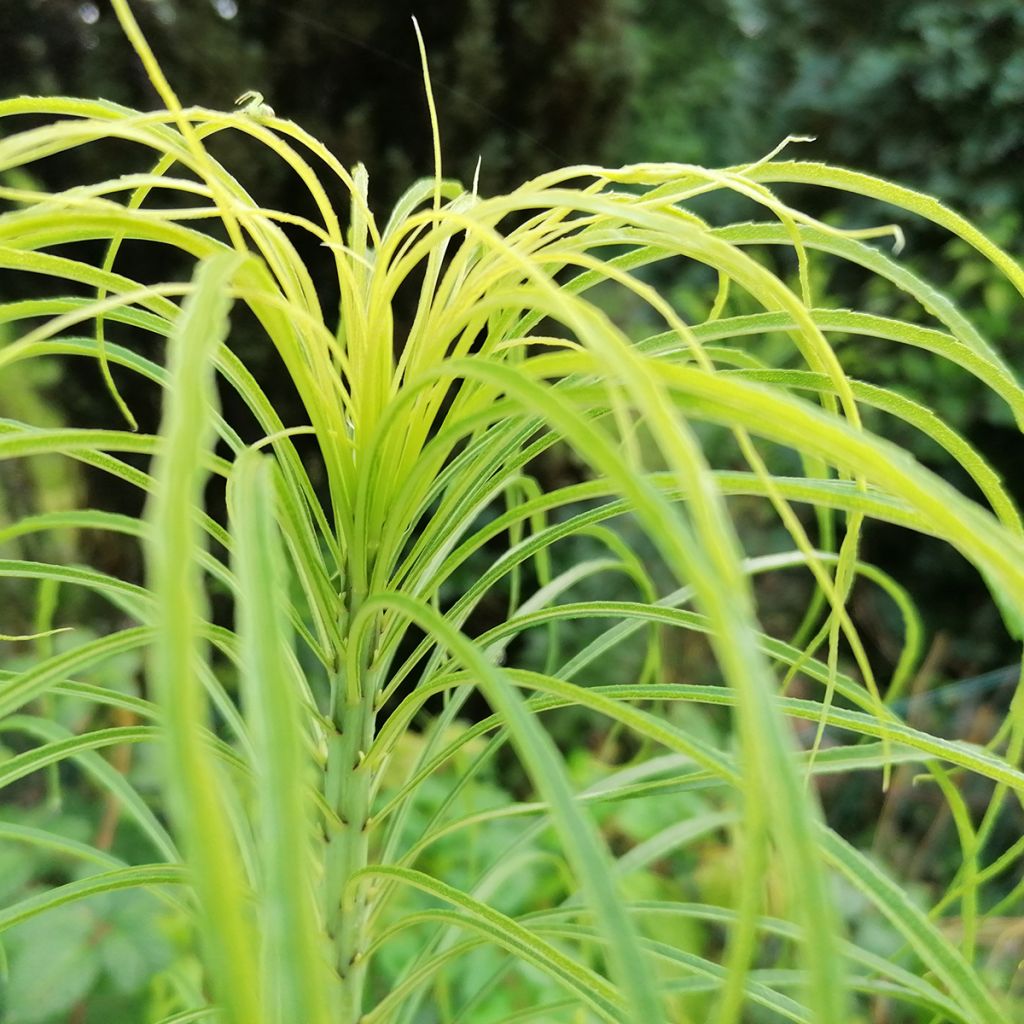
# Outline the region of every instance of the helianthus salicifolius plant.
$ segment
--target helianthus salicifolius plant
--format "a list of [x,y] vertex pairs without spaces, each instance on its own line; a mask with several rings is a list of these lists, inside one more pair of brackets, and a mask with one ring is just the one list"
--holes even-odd
[[[143,113],[100,100],[19,98],[2,101],[0,260],[34,297],[3,301],[0,375],[52,357],[95,361],[127,422],[122,430],[52,426],[3,415],[0,458],[60,457],[118,479],[146,497],[141,518],[89,508],[38,511],[2,525],[4,586],[52,598],[48,619],[64,624],[62,596],[88,590],[114,610],[109,631],[44,645],[2,673],[0,715],[18,751],[0,765],[3,786],[56,766],[111,801],[137,841],[124,853],[5,815],[3,843],[55,851],[69,880],[24,889],[0,914],[2,930],[128,890],[146,892],[153,915],[177,920],[180,968],[162,973],[164,1021],[336,1024],[430,1021],[793,1021],[846,1024],[888,1006],[892,1021],[1010,1022],[1016,1005],[989,960],[983,925],[1021,852],[992,853],[995,822],[1024,793],[1019,700],[987,748],[925,732],[896,711],[921,656],[920,622],[904,586],[858,557],[861,532],[872,520],[945,541],[976,567],[1012,633],[1024,600],[1024,542],[1017,508],[984,456],[925,406],[844,371],[844,354],[866,344],[918,348],[978,379],[1024,424],[1024,396],[1012,370],[953,305],[890,252],[896,229],[838,230],[784,203],[775,188],[790,184],[853,193],[938,225],[971,244],[1024,293],[1024,271],[980,231],[933,199],[861,173],[772,156],[718,171],[678,163],[564,167],[493,198],[443,178],[440,163],[380,220],[368,204],[368,180],[252,92],[233,113],[180,104],[123,0],[112,3],[165,108]],[[956,825],[959,867],[930,907],[860,846],[825,823],[818,782],[867,772],[879,788],[907,764],[943,795]],[[314,214],[267,209],[213,153],[226,132],[268,151],[290,169]],[[815,304],[813,267],[842,260],[878,278],[921,312],[917,322]],[[25,558],[22,540],[104,530],[144,552],[144,581],[126,581],[83,564]],[[146,152],[147,167],[50,193],[32,182],[32,165],[113,139]],[[905,643],[894,667],[878,665],[847,606],[853,586],[875,588],[900,616]],[[790,643],[763,630],[757,579],[798,572],[809,581],[807,615]],[[549,727],[564,708],[615,740],[597,775],[578,770]],[[300,397],[304,422],[289,425],[245,362],[256,332]],[[892,424],[921,433],[959,462],[970,493],[942,480],[885,437]],[[734,516],[741,500],[768,508],[788,540],[778,552],[748,555]],[[694,852],[711,841],[727,855],[735,875],[726,900],[701,899]],[[694,266],[712,282],[702,318],[683,320],[662,283]],[[140,432],[121,389],[134,374],[163,390],[160,432]],[[91,671],[131,652],[146,656],[140,692],[85,681]],[[121,249],[141,242],[167,251],[168,280],[137,281]],[[146,788],[106,755],[129,746],[157,756],[159,788]],[[576,480],[540,486],[536,468],[561,445],[585,468]],[[717,225],[696,213],[711,192],[744,202],[751,220]],[[678,677],[668,652],[706,642],[708,677]],[[91,709],[78,730],[48,713],[58,697]],[[220,411],[226,393],[259,425],[255,441]],[[330,269],[329,289],[300,255],[310,238]],[[871,928],[851,929],[840,908],[852,902]],[[975,780],[987,795],[980,811],[962,796]],[[593,680],[607,664],[627,666],[615,682]],[[634,822],[625,840],[609,822]]]

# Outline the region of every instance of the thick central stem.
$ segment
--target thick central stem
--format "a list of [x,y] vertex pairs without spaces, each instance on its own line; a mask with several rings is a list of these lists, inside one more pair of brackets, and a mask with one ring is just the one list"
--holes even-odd
[[342,983],[342,1011],[339,1024],[357,1024],[362,1015],[365,978],[364,950],[365,930],[369,909],[364,887],[353,883],[354,875],[367,866],[369,849],[368,825],[371,784],[370,772],[363,767],[363,757],[373,735],[374,715],[368,702],[346,702],[336,717],[338,731],[332,736],[328,754],[326,797],[339,820],[328,836],[325,877],[325,918],[335,950],[337,967]]

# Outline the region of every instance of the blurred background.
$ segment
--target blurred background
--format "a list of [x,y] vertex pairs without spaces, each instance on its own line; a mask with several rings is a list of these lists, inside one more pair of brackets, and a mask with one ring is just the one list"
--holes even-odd
[[[432,172],[431,140],[412,16],[417,16],[426,42],[440,121],[445,175],[471,182],[479,159],[479,191],[491,195],[556,166],[666,160],[715,166],[755,161],[790,134],[815,136],[786,154],[858,168],[937,195],[1016,253],[1024,201],[1024,4],[1017,0],[492,0],[135,0],[134,11],[183,103],[229,109],[241,92],[259,90],[278,115],[303,124],[349,166],[361,160],[370,171],[370,203],[382,217],[409,182]],[[1018,655],[975,572],[944,546],[875,523],[864,537],[863,554],[905,582],[918,602],[927,628],[927,657],[913,689],[936,692],[912,711],[933,729],[985,742],[1008,706]],[[156,997],[146,983],[156,968],[174,961],[175,935],[159,934],[131,898],[114,908],[115,928],[98,938],[78,907],[62,926],[71,938],[55,952],[53,930],[24,928],[14,946],[12,983],[31,986],[14,1001],[10,1024],[136,1020]],[[98,97],[146,110],[160,104],[104,0],[0,0],[0,98],[34,93]],[[843,355],[850,374],[888,386],[928,404],[976,444],[1024,499],[1020,436],[1007,414],[968,377],[919,352],[866,348]],[[1024,363],[1024,301],[964,245],[916,223],[905,223],[908,243],[901,258],[947,293],[1014,366]],[[910,799],[907,779],[885,801],[856,787],[829,812],[847,834],[883,816],[876,842],[907,877],[924,886],[947,882],[956,860],[953,827],[934,793]],[[0,415],[38,423],[122,426],[95,366],[35,362],[0,376]],[[0,529],[28,511],[90,504],[137,515],[139,496],[100,477],[40,459],[0,465]],[[98,535],[7,541],[4,555],[84,560],[131,580],[141,574],[136,548]],[[216,151],[268,205],[306,213],[289,174],[239,139],[224,138]],[[144,167],[129,148],[97,147],[32,167],[30,183],[53,189]],[[850,604],[874,658],[891,666],[898,656],[899,622],[876,590],[857,588]],[[825,303],[899,314],[888,297],[853,273],[822,271],[816,285]],[[791,635],[807,598],[806,582],[778,583],[759,595],[767,627]],[[893,212],[790,191],[783,196],[836,223],[884,223]],[[52,868],[0,846],[0,902]],[[88,793],[69,787],[61,800],[70,833],[88,839],[114,811],[90,809]],[[754,504],[737,511],[749,549],[767,552],[786,540],[774,519]],[[692,870],[699,898],[717,898],[732,868],[709,846]],[[117,379],[144,430],[156,428],[159,396],[122,375]],[[29,632],[40,620],[42,604],[29,594],[18,604],[5,600],[4,632]],[[51,784],[36,779],[15,794],[18,821],[45,814]],[[683,273],[657,281],[684,313],[707,283]],[[166,256],[141,247],[124,255],[142,280],[168,277]],[[602,740],[567,722],[561,740],[588,763],[601,758]],[[565,450],[537,469],[549,484],[576,478],[582,470]],[[107,665],[102,685],[138,688],[141,664]],[[954,472],[943,454],[909,437],[897,437],[936,472]],[[104,631],[102,614],[63,594],[58,619],[90,618]],[[702,652],[669,651],[674,679],[700,671]],[[255,373],[274,379],[273,362],[254,343],[244,354]],[[284,382],[273,395],[289,422],[303,418]],[[153,768],[138,751],[125,767],[142,789]],[[33,283],[3,278],[6,300]],[[59,711],[73,729],[78,711],[71,705]],[[0,654],[4,667],[17,668],[17,656]],[[0,180],[25,186],[21,171]],[[610,660],[608,681],[624,667]]]

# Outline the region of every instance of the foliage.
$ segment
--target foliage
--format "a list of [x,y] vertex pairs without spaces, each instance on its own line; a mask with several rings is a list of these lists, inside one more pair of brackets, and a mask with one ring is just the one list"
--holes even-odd
[[[37,645],[26,665],[5,669],[0,708],[12,753],[0,766],[0,786],[42,785],[55,804],[62,772],[85,776],[124,822],[114,838],[70,831],[61,815],[7,815],[3,837],[62,860],[60,876],[45,867],[0,915],[12,935],[9,995],[25,1002],[38,926],[68,925],[61,1013],[99,978],[98,956],[119,964],[102,983],[148,1000],[147,1019],[304,1022],[789,1020],[841,1024],[886,1012],[903,1021],[1009,1022],[1019,1012],[990,929],[1017,897],[1003,882],[1024,851],[992,846],[1003,809],[1024,791],[1019,700],[985,746],[939,736],[899,713],[920,656],[919,624],[904,588],[857,557],[862,524],[876,519],[953,545],[985,581],[1011,632],[1019,636],[1024,595],[1024,532],[1013,501],[982,455],[927,407],[846,372],[862,338],[921,353],[979,381],[1024,424],[1024,394],[1004,360],[946,298],[870,241],[892,237],[891,228],[841,232],[782,203],[771,187],[797,185],[855,192],[931,222],[974,248],[1022,292],[1024,271],[983,233],[932,199],[863,174],[775,158],[716,171],[674,163],[565,167],[488,199],[436,173],[410,187],[385,223],[373,217],[366,170],[348,170],[315,138],[253,97],[235,113],[181,106],[123,0],[113,6],[166,109],[148,114],[97,99],[14,99],[0,103],[0,116],[32,120],[0,141],[0,172],[118,140],[152,151],[151,169],[56,191],[7,184],[0,231],[6,268],[56,282],[53,294],[0,306],[16,337],[0,351],[2,371],[59,355],[97,361],[130,427],[133,413],[116,386],[135,373],[163,390],[160,432],[59,427],[8,417],[0,425],[0,458],[69,457],[127,483],[146,496],[144,517],[55,509],[7,525],[0,540],[85,527],[132,537],[145,553],[144,586],[86,566],[14,556],[0,563],[3,579],[38,583],[40,605],[20,642]],[[900,769],[925,772],[955,825],[961,862],[938,894],[916,893],[822,816],[830,776],[888,779]],[[813,288],[819,266],[833,259],[864,268],[913,309],[901,319],[819,305]],[[264,206],[219,157],[227,136],[278,158],[305,190],[312,215]],[[893,667],[871,658],[846,607],[856,581],[880,588],[902,617],[906,640]],[[288,425],[229,339],[243,321],[255,322],[302,403],[305,421]],[[814,582],[804,624],[791,644],[763,630],[765,581],[794,571]],[[702,264],[714,282],[689,322],[644,278],[648,267]],[[904,423],[953,456],[980,497],[955,489],[883,435]],[[68,640],[51,626],[71,621],[54,588],[89,591],[112,607],[109,630]],[[776,517],[784,548],[747,552],[732,515],[736,499],[757,500]],[[588,469],[583,480],[543,491],[532,474],[537,458],[565,442]],[[165,949],[124,981],[128,955],[107,952],[108,934],[165,935]],[[714,225],[692,211],[708,191],[733,193],[756,220]],[[302,254],[301,236],[330,261],[341,304],[323,303]],[[122,249],[145,243],[167,253],[167,278],[138,281]],[[547,723],[567,713],[591,731],[590,754],[561,751]],[[146,657],[142,690],[92,678],[118,658]],[[671,651],[706,643],[708,676],[681,676]],[[637,302],[648,308],[652,330],[631,337],[613,311]],[[221,415],[220,396],[233,393],[251,416],[244,430]],[[498,623],[474,629],[473,615],[486,600],[508,604]],[[489,546],[496,557],[457,589],[451,581]],[[405,326],[394,312],[398,293],[411,290],[415,314]],[[610,659],[621,643],[641,639],[640,658]],[[798,270],[794,288],[770,253],[782,251]],[[577,552],[567,570],[552,571],[561,544]],[[474,695],[489,711],[471,724],[464,711]],[[89,711],[61,718],[65,697]],[[349,202],[345,228],[332,194]]]
[[[161,39],[161,61],[187,101],[223,109],[245,90],[260,89],[276,112],[301,123],[347,165],[360,161],[373,168],[374,208],[389,208],[412,180],[428,173],[433,164],[431,135],[420,104],[408,100],[419,90],[420,72],[410,16],[418,14],[432,60],[435,89],[445,105],[445,165],[454,176],[472,181],[479,160],[480,188],[493,192],[509,189],[525,178],[562,164],[599,158],[611,145],[624,119],[638,43],[628,32],[630,5],[622,0],[459,0],[428,4],[397,0],[368,4],[245,2],[198,0],[163,0],[139,5],[137,15],[144,30]],[[118,22],[107,4],[65,0],[0,0],[0,20],[12,45],[0,70],[0,96],[67,94],[100,97],[138,109],[154,105],[153,87],[123,43]],[[217,155],[268,206],[315,218],[316,206],[295,183],[291,171],[268,153],[225,132],[211,142]],[[136,149],[107,144],[84,148],[75,163],[43,160],[32,167],[36,186],[55,190],[104,177],[112,165],[126,171],[146,169]],[[120,420],[104,396],[102,381],[90,368],[72,364],[46,394],[70,422],[114,427]],[[258,336],[241,323],[234,329],[235,347],[261,379],[276,407],[288,421],[303,415],[293,390],[279,380]],[[170,274],[188,276],[187,260],[170,268],[168,252],[127,245],[136,280],[158,282]],[[325,308],[338,302],[336,276],[320,261],[315,239],[293,239],[311,270]],[[159,394],[130,377],[121,383],[141,425],[152,432],[159,421]],[[94,504],[134,515],[134,495],[86,472]],[[38,281],[29,277],[8,285],[25,298],[37,293]],[[225,416],[245,419],[245,409],[227,394]],[[400,296],[395,315],[412,317]]]
[[[189,101],[225,108],[246,89],[260,89],[280,115],[300,120],[347,164],[360,160],[375,168],[373,201],[389,207],[412,179],[428,173],[432,165],[432,141],[418,104],[407,102],[419,87],[419,62],[410,24],[418,16],[431,57],[434,88],[446,109],[445,158],[451,173],[470,181],[479,157],[482,188],[492,191],[508,189],[528,176],[605,151],[623,120],[640,42],[629,33],[634,13],[629,0],[458,0],[426,5],[400,0],[358,5],[314,1],[288,6],[262,0],[238,5],[231,0],[159,0],[140,5],[137,15],[144,30],[162,39],[161,58],[171,80],[182,84]],[[0,95],[45,95],[67,91],[142,108],[152,105],[155,92],[122,43],[117,20],[107,5],[68,0],[2,0],[0,15],[12,45],[0,74]],[[306,205],[305,197],[292,194],[292,181],[283,167],[248,148],[246,182],[278,206]],[[37,168],[51,187],[73,183],[60,177],[72,169],[58,163]],[[94,154],[82,153],[80,169],[98,171],[105,149],[97,146]],[[225,157],[241,164],[238,149],[228,148]],[[215,144],[231,147],[231,138]]]
[[866,6],[847,1],[822,5],[803,0],[732,0],[731,5],[750,40],[738,64],[737,95],[746,96],[748,144],[769,145],[780,129],[815,135],[843,160],[913,184],[987,217],[1019,202],[1022,186],[1012,168],[1022,155],[1021,102],[1024,97],[1024,59],[1015,44],[1024,23],[1024,12],[1014,0],[984,0],[968,5],[952,0],[921,0],[910,5],[891,0]]
[[954,0],[882,0],[869,6],[842,0],[825,5],[808,0],[730,0],[725,5],[699,0],[683,12],[668,0],[647,3],[636,24],[638,53],[644,54],[634,95],[628,146],[669,159],[724,161],[767,150],[788,133],[814,136],[834,158],[931,192],[980,216],[992,218],[1020,204],[1022,186],[1015,170],[1024,142],[1021,107],[1024,90],[1024,59],[1015,43],[1024,22],[1024,12],[1014,0],[983,0],[967,5]]
[[[789,133],[815,137],[807,157],[865,169],[954,203],[968,216],[980,220],[995,239],[1012,249],[1019,232],[1018,210],[1024,198],[1017,169],[1024,132],[1019,39],[1024,8],[1013,0],[935,0],[815,3],[810,0],[730,0],[728,4],[696,2],[685,6],[654,1],[639,15],[638,50],[645,55],[634,92],[626,152],[705,163],[736,162],[768,150]],[[883,529],[867,530],[864,552],[901,576],[922,580],[922,612],[930,627],[948,637],[972,637],[949,644],[939,671],[949,679],[981,672],[992,657],[1012,661],[996,623],[983,614],[984,596],[956,557]],[[868,345],[847,364],[851,374],[899,391],[935,410],[967,438],[991,451],[1017,502],[1024,494],[1014,461],[1017,435],[1002,406],[968,378],[917,351],[891,352]],[[900,218],[909,234],[903,260],[925,278],[939,284],[988,338],[996,339],[1009,365],[1021,366],[1022,309],[1012,288],[991,264],[957,239]],[[890,289],[841,267],[819,271],[816,285],[821,305],[853,305],[890,316],[915,317],[914,307],[895,302]],[[863,202],[837,192],[784,192],[788,200],[836,224],[860,225],[878,216]],[[956,462],[920,443],[911,430],[894,435],[930,467],[947,477],[957,477]],[[704,282],[689,285],[699,294]],[[963,622],[965,607],[974,619]]]

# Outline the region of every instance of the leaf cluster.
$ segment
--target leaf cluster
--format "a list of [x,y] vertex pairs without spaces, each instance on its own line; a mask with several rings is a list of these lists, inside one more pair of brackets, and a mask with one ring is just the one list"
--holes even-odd
[[[984,580],[1010,632],[1020,637],[1024,588],[1024,531],[1015,505],[985,456],[930,409],[892,389],[853,378],[844,363],[860,337],[922,353],[980,382],[1024,424],[1024,393],[1003,356],[943,294],[873,242],[901,236],[890,227],[840,231],[781,201],[780,184],[853,192],[927,220],[973,248],[1023,293],[1024,271],[982,231],[933,199],[859,172],[770,156],[719,170],[677,163],[563,167],[493,197],[445,178],[431,91],[435,170],[377,219],[364,167],[347,168],[315,137],[253,98],[236,112],[182,106],[124,0],[114,8],[164,106],[149,114],[103,100],[21,98],[0,102],[0,117],[32,121],[0,139],[0,172],[116,140],[149,153],[148,170],[56,189],[4,185],[0,257],[7,269],[51,282],[49,295],[0,305],[13,337],[0,351],[0,371],[57,355],[96,362],[127,426],[118,430],[0,421],[0,459],[61,458],[84,463],[139,491],[146,505],[139,519],[92,508],[38,512],[4,526],[0,542],[83,527],[132,537],[146,561],[142,583],[55,558],[0,561],[0,578],[39,587],[33,632],[5,642],[40,644],[29,664],[5,671],[0,692],[2,727],[25,741],[0,767],[2,788],[59,766],[82,773],[113,802],[145,848],[113,852],[40,826],[3,825],[5,835],[90,865],[70,880],[38,886],[0,911],[0,932],[128,890],[184,921],[204,975],[174,972],[164,1022],[594,1021],[775,1019],[842,1024],[892,1003],[909,1019],[1008,1023],[1015,1012],[988,930],[1019,896],[990,897],[1024,851],[991,849],[1001,812],[1024,792],[1018,702],[985,746],[933,734],[900,713],[922,656],[920,623],[905,587],[858,557],[865,521],[886,522],[954,546]],[[956,830],[961,866],[925,907],[869,854],[827,824],[816,794],[826,776],[866,771],[883,784],[903,765],[914,765],[943,796]],[[915,307],[910,319],[820,305],[812,267],[842,260],[876,276]],[[220,157],[214,142],[226,135],[274,155],[307,198],[309,214],[265,206]],[[301,401],[305,422],[288,426],[231,340],[235,317],[251,318]],[[894,667],[872,659],[848,606],[856,581],[879,588],[898,611],[906,638]],[[755,580],[802,572],[814,588],[801,629],[788,642],[763,630]],[[118,613],[115,628],[75,644],[46,646],[64,621],[54,592],[89,590]],[[717,283],[688,319],[644,276],[650,267],[701,264]],[[954,458],[981,498],[956,489],[886,437],[888,422],[905,424]],[[780,524],[784,550],[746,552],[731,511],[733,498],[757,499]],[[601,736],[601,754],[582,764],[556,745],[546,722],[572,708]],[[117,384],[126,373],[148,379],[164,394],[159,430],[140,430]],[[537,457],[563,443],[586,468],[584,479],[544,490],[531,471]],[[160,249],[189,276],[138,281],[122,248],[137,242]],[[87,681],[85,673],[127,655],[146,657],[143,691]],[[712,677],[675,673],[665,651],[693,636],[709,646]],[[159,795],[148,791],[113,755],[124,748],[157,751]],[[296,238],[326,253],[341,301],[323,303]],[[751,219],[717,224],[695,211],[712,191],[738,197]],[[257,425],[253,441],[221,415],[220,394],[233,392]],[[698,877],[693,849],[712,842],[732,882]],[[622,661],[621,679],[594,681],[620,643],[640,637],[642,658]],[[52,700],[69,694],[97,709],[70,729],[54,717]],[[453,595],[450,580],[493,540],[500,548],[490,565]],[[653,329],[630,335],[608,295],[645,307]],[[508,607],[498,624],[475,629],[472,613],[495,592]],[[541,666],[518,658],[515,641],[546,633]],[[593,545],[562,569],[552,552],[583,537]],[[965,778],[983,780],[987,802],[975,810],[963,798]],[[407,324],[394,314],[399,292],[412,291],[415,313]],[[601,627],[564,644],[565,627],[583,619]],[[323,479],[313,479],[299,443],[315,445]],[[876,926],[848,931],[842,903]],[[795,282],[766,255],[782,251],[796,268]],[[463,711],[474,695],[489,711],[470,724]],[[230,620],[215,615],[213,595],[227,597]]]

